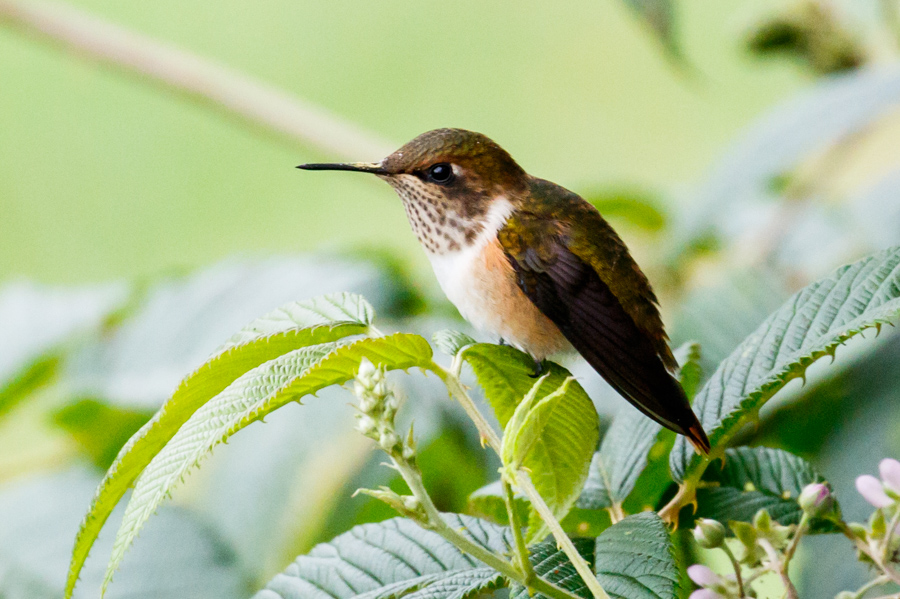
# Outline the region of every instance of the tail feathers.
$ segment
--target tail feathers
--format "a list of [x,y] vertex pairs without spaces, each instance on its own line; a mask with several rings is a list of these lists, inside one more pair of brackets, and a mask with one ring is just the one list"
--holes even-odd
[[711,449],[711,446],[708,438],[701,424],[695,420],[694,424],[690,425],[684,433],[683,433],[696,450],[699,455],[708,455]]

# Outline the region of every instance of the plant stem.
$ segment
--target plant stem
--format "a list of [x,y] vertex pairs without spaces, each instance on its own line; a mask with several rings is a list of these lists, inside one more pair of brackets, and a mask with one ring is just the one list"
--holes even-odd
[[889,561],[890,548],[896,528],[900,525],[900,506],[895,506],[895,512],[889,523],[885,536],[881,552],[881,554],[884,560]]
[[460,382],[457,376],[432,361],[426,368],[437,375],[444,383],[450,393],[462,406],[478,430],[483,444],[490,446],[499,456],[501,445],[500,439],[495,431],[479,411],[477,407]]
[[525,493],[532,505],[549,528],[559,546],[567,556],[583,580],[595,599],[610,599],[608,594],[604,590],[588,564],[580,554],[534,486],[528,473],[523,470],[517,470],[514,474],[517,486]]
[[861,598],[865,593],[872,589],[890,582],[890,578],[885,575],[882,575],[878,577],[860,587],[854,594],[857,599]]
[[789,577],[783,563],[778,554],[768,539],[759,539],[757,543],[764,549],[769,559],[769,568],[779,575],[785,589],[785,599],[799,599],[798,593],[795,587]]
[[501,482],[504,494],[504,498],[511,528],[514,536],[517,556],[519,563],[519,567],[525,576],[525,580],[529,582],[536,576],[529,558],[529,554],[522,531],[523,525],[517,510],[515,508],[514,497],[512,489],[507,479],[503,476]]
[[858,550],[865,555],[893,582],[900,585],[900,575],[886,564],[880,555],[879,555],[864,541],[855,535],[849,528],[845,522],[839,519],[836,523],[843,534],[854,543]]
[[16,0],[0,0],[0,22],[49,39],[92,60],[114,66],[150,82],[203,101],[216,108],[330,154],[350,160],[380,159],[393,151],[393,145],[321,108],[218,63],[161,41],[124,28],[63,4]]
[[[502,557],[463,536],[446,523],[437,509],[424,486],[420,471],[411,463],[399,456],[392,455],[391,459],[424,511],[426,520],[418,522],[421,526],[438,534],[459,549],[493,568],[508,578],[515,581],[532,590],[543,594],[554,599],[581,599],[572,593],[534,575],[531,569],[531,578]],[[527,549],[525,561],[530,564],[527,559]]]
[[739,591],[740,597],[743,599],[746,595],[742,573],[740,564],[727,544],[728,543],[723,543],[721,546],[722,551],[728,556],[734,570]]
[[789,563],[793,556],[798,546],[800,538],[808,531],[810,520],[810,518],[808,514],[804,512],[798,525],[794,535],[790,543],[785,550],[783,556],[783,567],[786,573],[788,571]]

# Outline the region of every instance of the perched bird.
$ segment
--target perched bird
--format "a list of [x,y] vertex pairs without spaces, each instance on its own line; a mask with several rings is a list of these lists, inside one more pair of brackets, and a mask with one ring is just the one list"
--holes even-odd
[[651,286],[618,235],[591,204],[562,186],[528,175],[504,149],[482,134],[458,129],[439,129],[422,134],[378,163],[306,164],[297,167],[308,170],[341,170],[371,173],[388,182],[400,196],[410,223],[431,263],[443,291],[465,319],[475,326],[530,354],[536,361],[536,374],[544,357],[574,349],[619,393],[650,418],[687,437],[699,452],[709,452],[709,441],[673,372],[677,370]]

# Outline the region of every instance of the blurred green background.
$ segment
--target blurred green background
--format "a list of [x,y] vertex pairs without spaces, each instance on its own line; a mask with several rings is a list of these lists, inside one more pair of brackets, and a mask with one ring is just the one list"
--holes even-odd
[[[329,112],[359,132],[396,146],[429,129],[448,126],[480,130],[505,147],[527,171],[580,192],[597,205],[626,239],[659,293],[672,342],[701,341],[706,375],[794,291],[843,263],[900,242],[900,8],[894,0],[737,1],[609,0],[432,3],[331,1],[181,2],[130,3],[90,0],[64,6],[212,61]],[[292,168],[302,162],[342,158],[377,161],[378,155],[341,156],[253,122],[38,34],[22,7],[38,7],[77,25],[63,5],[0,0],[0,598],[58,597],[75,532],[99,478],[123,442],[160,406],[180,379],[245,323],[282,303],[336,290],[361,292],[377,307],[386,329],[422,332],[467,327],[442,297],[393,191],[378,180],[346,173],[304,173]],[[323,401],[288,407],[218,450],[147,526],[108,597],[247,597],[300,553],[358,523],[391,517],[385,506],[349,496],[358,486],[399,485],[372,454],[370,442],[351,431],[347,395],[336,390]],[[794,383],[775,397],[743,441],[787,448],[810,460],[833,485],[849,520],[869,513],[852,488],[855,475],[874,471],[880,457],[900,455],[899,335],[885,332],[876,342],[861,340],[840,351],[835,366],[815,365],[804,388]],[[440,389],[414,376],[400,383],[420,438],[422,466],[441,509],[465,510],[468,496],[497,472]],[[866,579],[843,539],[819,536],[794,561],[803,597],[829,597]],[[572,370],[583,379],[605,422],[623,403],[590,370],[576,363]],[[80,596],[94,596],[118,519],[114,514],[86,570]]]

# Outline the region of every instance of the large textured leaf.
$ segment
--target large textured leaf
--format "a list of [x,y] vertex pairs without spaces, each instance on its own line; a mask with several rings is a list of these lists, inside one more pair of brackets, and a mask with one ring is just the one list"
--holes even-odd
[[[283,572],[270,581],[266,588],[255,595],[254,599],[392,599],[400,597],[412,599],[462,599],[505,585],[499,573],[460,551],[436,533],[424,530],[408,519],[396,518],[379,523],[360,525],[327,543],[315,547],[308,555],[300,556]],[[510,529],[467,516],[448,514],[444,516],[448,524],[472,541],[494,552],[507,553],[513,540]]]
[[[92,468],[79,467],[50,475],[41,475],[5,484],[0,491],[0,597],[7,599],[45,599],[62,597],[67,569],[71,553],[71,541],[83,515],[83,508],[90,499],[100,478]],[[209,599],[243,599],[247,597],[247,585],[254,576],[237,557],[231,545],[203,516],[183,507],[165,506],[142,533],[141,542],[117,576],[116,584],[106,596],[110,599],[151,599],[174,598]],[[105,571],[105,555],[95,555],[86,563],[75,594],[76,599],[97,599]],[[103,534],[97,545],[105,554],[112,546],[112,534]]]
[[453,358],[462,348],[475,343],[475,340],[468,335],[458,331],[447,329],[437,331],[432,338],[434,343],[441,351]]
[[671,455],[670,464],[674,478],[679,482],[688,479],[697,480],[710,460],[722,455],[724,446],[741,426],[756,416],[760,407],[789,381],[803,376],[808,366],[821,357],[833,354],[837,346],[865,329],[877,327],[896,318],[900,312],[900,248],[892,248],[846,266],[799,291],[774,313],[722,363],[696,397],[693,407],[709,436],[713,449],[709,457],[702,459],[695,455],[682,438],[678,439]]
[[578,507],[586,509],[598,509],[619,507],[632,490],[637,480],[647,463],[649,452],[656,442],[661,426],[630,406],[622,408],[604,437],[599,451],[595,453],[592,459],[589,476],[577,503]]
[[724,467],[709,467],[702,480],[716,486],[703,487],[697,491],[698,506],[696,516],[710,518],[724,522],[736,520],[750,522],[760,509],[766,509],[775,520],[785,525],[798,523],[802,512],[796,500],[805,485],[825,480],[812,466],[800,457],[779,449],[760,447],[740,447],[726,450]]
[[655,512],[644,512],[629,517],[605,530],[596,540],[595,557],[595,571],[604,590],[614,599],[676,599],[679,595],[679,570],[675,562],[673,546],[666,526]]
[[[585,599],[590,599],[592,594],[564,552],[557,547],[555,540],[550,539],[531,547],[529,558],[537,575]],[[595,540],[586,538],[573,539],[574,546],[589,564],[594,562]],[[513,584],[510,590],[510,599],[526,599],[530,597],[527,589],[521,585]],[[537,599],[547,599],[546,595],[539,593],[533,596]]]
[[244,374],[191,415],[161,451],[155,455],[137,479],[117,536],[107,575],[108,581],[142,527],[178,482],[218,444],[248,425],[282,406],[335,384],[343,384],[354,377],[363,358],[392,370],[427,365],[432,360],[431,348],[422,337],[406,334],[396,334],[388,337],[362,339],[348,345],[328,343],[298,349],[267,362]]
[[[593,404],[577,381],[572,381],[568,386],[565,398],[549,416],[539,438],[523,462],[530,471],[534,485],[558,519],[562,519],[574,504],[587,478],[591,457],[597,446],[599,434],[599,420]],[[501,426],[506,427],[518,405],[534,386],[536,380],[531,376],[534,367],[532,359],[524,353],[510,347],[485,344],[476,344],[465,349],[462,355],[472,368]],[[546,376],[536,394],[537,402],[559,388],[570,375],[568,371],[556,364],[546,363]],[[535,511],[529,518],[528,539],[538,539],[546,531]]]
[[70,597],[78,575],[92,545],[112,510],[153,456],[171,439],[178,429],[197,409],[248,370],[293,349],[331,341],[350,335],[367,332],[372,316],[372,309],[361,297],[350,294],[338,294],[290,304],[255,321],[235,336],[203,366],[185,378],[162,409],[125,444],[100,485],[76,539],[65,596]]

